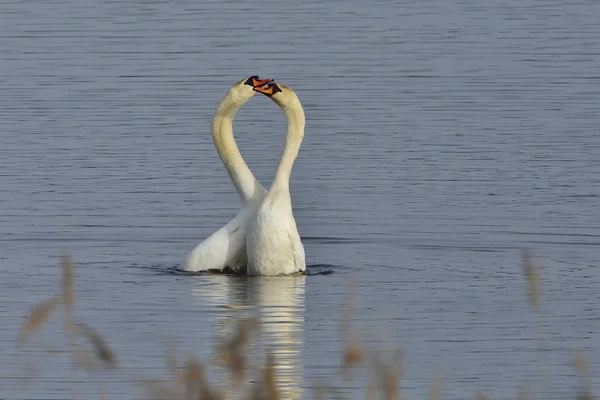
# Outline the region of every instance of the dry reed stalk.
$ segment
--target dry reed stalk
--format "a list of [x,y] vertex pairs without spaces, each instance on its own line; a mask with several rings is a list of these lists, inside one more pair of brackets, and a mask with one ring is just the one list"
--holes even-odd
[[534,261],[530,251],[526,250],[522,252],[523,269],[524,275],[528,285],[528,290],[527,290],[529,306],[535,311],[539,312],[540,310],[540,271],[539,266]]
[[[61,300],[65,307],[63,324],[67,336],[71,354],[74,358],[75,363],[83,366],[87,369],[91,369],[93,366],[88,366],[89,362],[85,354],[77,349],[77,331],[75,325],[75,312],[74,308],[75,298],[75,293],[73,288],[74,274],[74,266],[70,255],[64,255],[61,260],[61,279],[60,283],[61,291]],[[71,366],[70,371],[72,382],[76,381],[74,369]],[[72,392],[73,399],[77,398],[73,387]]]
[[385,400],[400,400],[401,398],[399,387],[399,383],[402,376],[402,369],[400,364],[401,356],[400,352],[396,350],[389,364],[387,364],[378,356],[373,357],[373,364],[374,372],[376,375],[378,385],[375,386],[381,391]]
[[533,256],[530,250],[523,250],[522,254],[523,270],[524,276],[527,283],[527,293],[529,306],[534,312],[534,329],[536,340],[538,344],[538,354],[540,358],[541,382],[544,391],[548,391],[547,376],[546,350],[541,329],[542,326],[540,318],[542,317],[541,310],[541,279],[540,268]]
[[578,400],[593,400],[594,396],[591,389],[591,383],[589,379],[589,370],[588,366],[587,359],[584,353],[580,350],[581,351],[575,351],[573,355],[573,362],[579,377],[579,389]]
[[249,396],[249,400],[280,400],[281,398],[280,393],[277,387],[275,372],[275,367],[274,358],[271,352],[267,350],[266,355],[265,365],[262,370],[260,379],[257,380],[252,387]]
[[101,361],[107,366],[111,368],[116,368],[118,363],[115,355],[109,348],[98,332],[89,326],[85,324],[81,323],[77,323],[76,325],[78,332],[87,338],[92,344],[97,358]]
[[430,387],[429,392],[429,399],[432,400],[441,400],[442,398],[442,390],[444,378],[444,372],[434,379]]
[[383,376],[382,378],[384,397],[387,400],[400,400],[399,382],[401,375],[400,371],[390,367],[381,370]]
[[522,383],[519,387],[519,389],[517,393],[517,400],[525,400],[531,397],[527,386],[525,383]]
[[350,323],[353,318],[355,310],[355,295],[356,287],[354,282],[350,282],[346,301],[345,303],[346,305],[340,321],[340,332],[342,333],[344,340],[348,339],[346,335],[349,333],[350,327]]
[[323,391],[321,388],[315,388],[314,390],[315,396],[315,400],[324,400],[324,396]]
[[195,400],[221,400],[222,396],[217,391],[210,387],[210,386],[204,375],[204,369],[200,361],[191,353],[188,357],[186,369],[183,375],[183,383],[186,399]]
[[246,360],[244,352],[247,346],[250,342],[252,336],[260,327],[258,319],[254,318],[242,320],[238,325],[236,330],[231,338],[219,346],[218,353],[232,375],[233,380],[238,382],[243,380],[244,374],[246,367]]
[[101,400],[108,400],[108,397],[106,391],[106,387],[104,382],[100,382],[99,385],[99,389],[100,393],[99,396]]
[[342,363],[344,368],[351,368],[358,365],[363,361],[365,357],[365,350],[352,340],[351,342],[347,344],[344,350]]
[[589,372],[587,364],[587,359],[584,353],[580,350],[578,351],[574,351],[573,354],[573,362],[577,372],[580,377],[584,377],[587,378]]
[[22,345],[28,341],[32,335],[36,333],[47,320],[56,307],[61,298],[57,296],[54,296],[39,303],[32,308],[21,329],[19,334],[18,343]]
[[[117,366],[116,356],[108,347],[98,332],[86,325],[74,323],[74,308],[75,296],[73,288],[73,263],[68,255],[62,260],[61,284],[62,294],[45,300],[33,307],[22,327],[19,336],[19,343],[24,344],[38,331],[61,301],[66,307],[66,326],[71,335],[72,352],[76,362],[87,370],[91,370],[93,366],[93,357],[90,353],[75,344],[76,333],[83,335],[92,343],[97,359],[112,368]],[[195,356],[190,355],[184,373],[179,372],[174,345],[170,345],[167,356],[167,365],[174,381],[178,382],[180,389],[155,381],[140,382],[152,399],[166,400],[222,400],[223,396],[210,386],[205,376],[203,366]],[[252,334],[259,327],[257,319],[248,319],[240,322],[232,337],[221,345],[221,350],[234,377],[242,380],[245,368],[245,359],[244,350],[250,341]],[[403,372],[399,363],[395,367],[393,362],[401,360],[398,352],[388,365],[378,357],[374,357],[373,370],[378,382],[378,389],[386,400],[400,400],[399,382]],[[262,371],[262,376],[255,385],[251,393],[251,400],[280,400],[281,395],[277,387],[274,357],[271,352],[267,350],[265,366]],[[342,360],[343,366],[352,366],[361,362],[365,357],[365,351],[354,342],[350,336],[349,327],[353,312],[353,305],[350,297],[341,322],[341,329],[345,344]],[[527,250],[522,254],[524,275],[527,282],[527,292],[529,305],[537,316],[540,310],[540,271]],[[574,364],[580,378],[578,400],[593,400],[586,357],[583,353],[579,352],[574,355]],[[441,400],[443,375],[432,382],[429,394],[431,400]],[[323,399],[327,392],[333,393],[337,399],[344,396],[332,387],[319,386],[314,388],[316,398]],[[523,384],[517,395],[518,400],[528,398]],[[478,391],[475,395],[475,400],[489,400],[488,396]],[[372,398],[372,386],[368,387],[367,398]]]
[[186,368],[183,374],[183,384],[186,395],[189,396],[199,392],[201,387],[206,386],[203,368],[199,360],[192,354],[190,354],[187,361]]
[[342,338],[342,343],[344,347],[342,353],[342,358],[341,362],[343,370],[347,371],[351,368],[360,364],[365,358],[365,351],[359,344],[355,333],[350,331],[350,323],[353,318],[355,310],[355,284],[351,282],[346,302],[346,306],[340,322],[340,330]]
[[70,255],[66,255],[62,257],[61,266],[61,278],[62,300],[65,305],[69,308],[73,308],[75,299],[73,283],[74,279],[73,264],[72,259]]
[[322,386],[322,385],[315,381],[313,381],[313,385],[312,386],[314,394],[315,400],[323,400],[325,399],[324,394],[324,390]]
[[264,384],[266,388],[267,395],[266,400],[280,400],[280,395],[279,391],[277,387],[275,371],[275,364],[274,357],[271,351],[267,352],[266,366],[264,372]]
[[180,372],[178,368],[178,362],[176,352],[175,343],[169,343],[167,350],[167,366],[169,371],[171,375],[171,379],[176,383],[183,384],[183,376]]

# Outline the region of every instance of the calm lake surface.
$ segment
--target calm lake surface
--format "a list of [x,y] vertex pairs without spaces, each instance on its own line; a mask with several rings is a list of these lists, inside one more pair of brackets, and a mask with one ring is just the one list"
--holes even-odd
[[[142,378],[167,379],[166,344],[174,342],[181,360],[191,351],[208,364],[213,358],[213,345],[242,318],[257,314],[263,324],[252,363],[263,365],[265,348],[273,349],[286,398],[313,398],[312,386],[322,381],[341,387],[346,398],[363,399],[368,373],[358,369],[356,381],[340,379],[340,320],[354,284],[356,310],[352,324],[364,346],[374,350],[402,349],[404,371],[402,390],[410,398],[424,398],[432,381],[443,373],[444,399],[464,399],[481,390],[494,399],[514,399],[521,382],[532,381],[531,390],[549,390],[548,398],[575,398],[577,381],[571,363],[573,349],[585,349],[593,376],[600,377],[600,273],[600,113],[600,4],[596,1],[330,1],[124,1],[21,1],[3,1],[0,14],[0,227],[0,398],[49,399],[82,398],[141,399],[145,394],[135,383]],[[276,79],[297,91],[307,115],[306,135],[291,177],[292,200],[311,275],[302,277],[258,278],[183,275],[175,271],[189,250],[236,215],[240,201],[214,148],[210,130],[214,109],[232,84],[252,74]],[[15,339],[30,307],[59,291],[59,255],[70,252],[76,263],[77,314],[81,320],[99,330],[119,358],[121,371],[71,374],[66,356],[45,351],[43,346],[65,347],[59,315],[53,316],[36,343],[18,352]],[[286,122],[282,111],[266,97],[257,95],[239,112],[233,127],[244,158],[261,182],[269,187],[283,146]],[[542,314],[538,327],[527,302],[520,255],[521,248],[532,248],[542,266]],[[535,383],[541,375],[543,358],[548,379],[546,385]],[[211,371],[212,382],[225,383],[221,375]],[[540,335],[547,352],[538,352]]]

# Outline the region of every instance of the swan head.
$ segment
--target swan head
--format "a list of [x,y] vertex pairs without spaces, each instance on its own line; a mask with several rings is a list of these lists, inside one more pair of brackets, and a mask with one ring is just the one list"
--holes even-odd
[[239,105],[244,103],[248,101],[255,95],[254,88],[258,88],[268,84],[274,80],[269,78],[265,79],[261,79],[255,75],[241,80],[231,87],[229,91],[228,96],[233,103]]
[[268,97],[281,107],[286,107],[293,106],[300,103],[298,98],[294,91],[290,88],[282,84],[271,82],[265,86],[255,87],[251,90],[262,93]]

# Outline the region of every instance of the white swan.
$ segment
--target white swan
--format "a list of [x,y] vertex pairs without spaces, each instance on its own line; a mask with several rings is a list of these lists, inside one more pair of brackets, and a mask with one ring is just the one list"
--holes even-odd
[[232,220],[195,247],[191,253],[187,256],[182,269],[189,272],[230,269],[235,272],[245,272],[247,261],[245,244],[247,224],[266,194],[266,190],[256,179],[246,164],[239,151],[233,135],[233,119],[238,110],[257,93],[252,89],[264,86],[273,79],[261,79],[257,76],[252,76],[239,82],[232,86],[217,108],[213,121],[212,129],[214,142],[220,157],[241,199],[242,204],[239,212]]
[[270,275],[291,274],[306,271],[304,250],[293,214],[289,186],[290,174],[304,136],[305,116],[302,106],[294,91],[283,85],[271,83],[265,87],[259,87],[252,89],[266,95],[274,101],[285,112],[288,123],[287,135],[283,152],[272,184],[248,227],[246,234],[246,249],[248,260],[247,271],[248,275]]

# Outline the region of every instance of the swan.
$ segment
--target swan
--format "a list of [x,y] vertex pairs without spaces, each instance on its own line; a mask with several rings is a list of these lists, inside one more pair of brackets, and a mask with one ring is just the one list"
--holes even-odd
[[189,272],[195,272],[211,270],[218,270],[222,271],[229,269],[237,273],[245,273],[247,262],[245,243],[247,225],[249,220],[266,194],[266,190],[256,179],[246,164],[239,151],[233,135],[233,119],[238,110],[257,93],[253,90],[274,81],[270,79],[261,79],[257,76],[252,76],[247,79],[243,79],[231,87],[218,106],[213,119],[212,130],[214,142],[219,155],[241,199],[241,208],[237,215],[228,223],[196,246],[185,259],[182,270]]
[[270,83],[265,87],[256,87],[251,89],[264,94],[284,110],[288,123],[286,141],[274,179],[266,195],[260,204],[257,211],[252,217],[246,233],[246,251],[248,260],[247,275],[287,275],[306,271],[305,256],[304,248],[299,235],[293,214],[289,187],[289,183],[292,167],[298,153],[304,135],[305,121],[305,116],[301,103],[293,90],[286,86],[275,83]]

